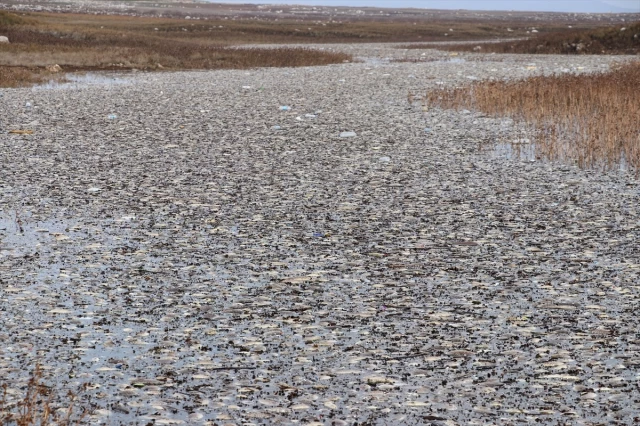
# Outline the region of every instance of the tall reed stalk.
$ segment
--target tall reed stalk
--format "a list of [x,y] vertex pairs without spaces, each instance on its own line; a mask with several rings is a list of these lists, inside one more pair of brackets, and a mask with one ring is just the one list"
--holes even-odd
[[11,401],[8,395],[8,384],[0,384],[0,424],[6,426],[44,426],[48,425],[69,426],[79,424],[88,414],[86,410],[76,410],[77,395],[69,390],[64,401],[69,405],[63,410],[55,410],[52,401],[53,397],[49,387],[43,383],[43,374],[41,365],[37,364],[27,384],[23,397],[15,401]]

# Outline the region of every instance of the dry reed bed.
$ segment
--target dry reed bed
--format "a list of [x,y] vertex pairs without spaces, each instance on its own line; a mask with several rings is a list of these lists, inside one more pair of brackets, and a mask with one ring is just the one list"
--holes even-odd
[[637,95],[640,91],[640,62],[633,62],[618,67],[612,71],[602,74],[538,76],[524,80],[510,81],[486,81],[459,88],[433,91],[427,94],[423,101],[429,105],[449,109],[475,109],[494,116],[506,116],[526,122],[532,127],[536,150],[542,156],[551,160],[573,160],[581,167],[611,169],[622,166],[638,171],[640,167],[640,103]]
[[14,401],[9,395],[7,383],[0,385],[0,424],[7,426],[26,426],[37,425],[41,426],[50,425],[64,426],[77,425],[88,413],[83,409],[78,409],[75,405],[77,401],[77,395],[69,390],[66,398],[69,407],[57,408],[52,404],[53,396],[49,388],[43,381],[43,371],[40,365],[36,364],[22,397]]

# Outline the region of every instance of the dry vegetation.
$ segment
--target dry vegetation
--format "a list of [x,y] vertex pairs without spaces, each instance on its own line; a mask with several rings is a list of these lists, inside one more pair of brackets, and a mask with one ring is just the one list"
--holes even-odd
[[[468,40],[491,39],[520,35],[526,31],[521,22],[475,20],[408,22],[404,20],[359,20],[348,22],[302,22],[290,20],[232,20],[217,18],[197,20],[128,16],[42,13],[15,13],[0,11],[0,34],[8,37],[11,43],[0,45],[0,87],[11,87],[30,84],[47,78],[44,66],[58,64],[66,71],[105,69],[215,69],[234,68],[308,66],[338,63],[352,59],[348,54],[312,51],[303,48],[293,49],[262,50],[228,47],[241,44],[288,43],[330,43]],[[563,23],[552,22],[540,25],[545,31],[558,30]],[[508,32],[509,27],[519,28],[514,32]]]
[[52,79],[54,77],[45,70],[37,67],[18,67],[4,66],[0,65],[0,87],[22,87],[45,82]]
[[243,69],[257,67],[289,67],[323,65],[351,60],[351,56],[341,53],[323,52],[302,48],[256,49],[227,47],[215,35],[198,36],[189,31],[182,31],[185,21],[179,21],[124,17],[76,15],[33,15],[24,17],[0,11],[0,34],[8,37],[11,43],[0,45],[0,87],[13,87],[41,81],[48,77],[45,69],[46,65],[59,64],[65,71],[123,69]]
[[427,104],[444,108],[464,108],[478,110],[497,117],[506,116],[529,123],[535,131],[536,150],[541,155],[552,160],[573,160],[583,167],[600,167],[606,169],[618,168],[622,165],[637,172],[640,168],[640,103],[637,98],[640,91],[640,61],[623,65],[608,73],[581,75],[541,76],[519,81],[479,82],[468,87],[430,92],[424,100]]
[[71,391],[67,394],[68,407],[56,409],[51,404],[52,398],[48,387],[42,382],[42,372],[40,365],[36,365],[34,371],[27,384],[23,397],[16,402],[10,402],[8,394],[8,387],[5,383],[0,388],[0,424],[7,426],[13,425],[18,426],[42,426],[49,425],[68,426],[77,424],[88,414],[83,410],[79,410],[74,405],[78,397]]
[[[16,33],[48,33],[65,39],[88,39],[92,41],[114,41],[120,44],[124,33],[127,38],[140,39],[198,41],[202,43],[222,45],[256,43],[341,43],[368,42],[456,41],[518,37],[527,33],[522,21],[495,21],[464,19],[456,20],[384,20],[366,19],[341,22],[317,22],[293,20],[259,20],[250,18],[234,20],[215,18],[204,20],[194,20],[132,16],[40,13],[26,13],[12,16],[13,28],[8,29]],[[539,23],[541,31],[557,31],[566,27],[563,22]],[[6,17],[9,13],[0,11],[0,32],[6,30]],[[583,22],[575,25],[589,25]],[[512,26],[515,30],[510,32]]]
[[[480,51],[488,53],[514,53],[537,54],[640,54],[640,21],[624,26],[611,27],[573,31],[553,32],[522,40],[486,44],[480,45]],[[438,48],[453,51],[477,51],[478,42],[471,44],[449,45],[439,45]],[[413,45],[406,48],[420,48],[424,50],[424,46]]]

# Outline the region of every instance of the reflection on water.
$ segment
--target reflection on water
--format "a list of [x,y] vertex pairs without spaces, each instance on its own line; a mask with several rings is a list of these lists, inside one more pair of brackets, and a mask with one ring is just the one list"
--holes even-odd
[[385,65],[390,63],[391,59],[387,57],[386,58],[372,57],[357,57],[356,60],[364,63],[370,65]]
[[[549,157],[543,152],[536,152],[537,148],[535,143],[511,143],[501,142],[482,148],[487,150],[493,158],[502,158],[510,160],[533,161],[540,159],[550,160]],[[618,158],[613,160],[601,159],[591,164],[582,164],[577,160],[578,154],[565,148],[565,150],[556,150],[556,154],[551,160],[556,161],[567,164],[573,164],[587,169],[606,170],[616,170],[622,172],[631,172],[635,170],[629,163],[624,153],[620,153]]]
[[90,73],[74,74],[68,74],[64,76],[64,80],[59,81],[51,80],[49,82],[34,86],[32,90],[53,89],[76,89],[94,86],[110,86],[127,84],[131,83],[129,79],[123,77],[122,73],[106,72],[88,72]]
[[52,240],[61,240],[69,238],[68,235],[76,235],[76,230],[72,228],[76,223],[66,220],[58,220],[54,219],[42,221],[32,221],[28,215],[25,216],[15,212],[0,213],[0,259],[5,256],[14,257],[35,253],[38,249],[46,247]]
[[532,143],[524,144],[502,143],[498,143],[493,146],[492,154],[494,157],[501,158],[532,161],[536,159],[536,146]]

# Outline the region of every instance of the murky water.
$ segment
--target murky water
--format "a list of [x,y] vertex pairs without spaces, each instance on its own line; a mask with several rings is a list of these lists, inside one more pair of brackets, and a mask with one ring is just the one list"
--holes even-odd
[[[487,150],[493,158],[503,158],[511,160],[528,161],[535,161],[540,159],[549,160],[544,155],[536,152],[537,148],[535,143],[509,143],[504,142],[500,143],[497,143]],[[592,166],[593,169],[608,168],[622,172],[627,172],[632,170],[623,153],[622,153],[618,161],[614,165],[614,166],[602,164]],[[558,160],[571,165],[574,161],[568,158]]]
[[[406,93],[435,83],[460,84],[470,72],[482,79],[490,75],[470,61],[464,66],[389,65],[369,74],[365,63],[346,68],[253,71],[267,89],[238,96],[239,88],[252,82],[246,72],[162,73],[128,86],[94,86],[98,90],[27,92],[19,89],[5,121],[20,124],[23,104],[32,101],[42,123],[33,137],[6,136],[3,194],[5,210],[0,211],[0,342],[0,380],[9,384],[9,399],[19,401],[35,364],[40,364],[56,407],[64,408],[68,389],[80,396],[78,406],[93,410],[84,424],[333,424],[425,424],[429,419],[458,424],[508,422],[557,424],[580,419],[592,423],[622,423],[637,411],[637,285],[637,183],[613,175],[596,176],[573,167],[542,167],[538,162],[524,165],[514,158],[532,158],[534,146],[505,144],[528,134],[514,122],[434,109],[423,123],[421,110],[407,108]],[[321,108],[328,113],[306,123],[279,111],[278,105],[290,105],[302,114]],[[291,130],[288,137],[269,128],[273,122]],[[354,130],[358,136],[345,142],[338,132]],[[98,103],[103,119],[87,121]],[[64,108],[60,126],[47,111],[59,111]],[[117,114],[117,125],[104,126],[109,113]]]
[[20,212],[10,212],[0,213],[0,259],[5,256],[17,257],[32,254],[45,247],[50,240],[55,239],[61,240],[70,238],[66,234],[76,234],[71,230],[76,223],[67,221],[54,219],[50,220],[31,222],[29,216],[25,217]]

